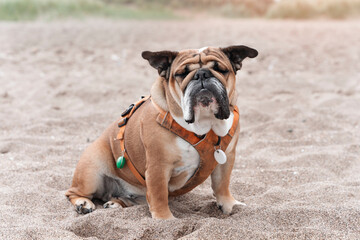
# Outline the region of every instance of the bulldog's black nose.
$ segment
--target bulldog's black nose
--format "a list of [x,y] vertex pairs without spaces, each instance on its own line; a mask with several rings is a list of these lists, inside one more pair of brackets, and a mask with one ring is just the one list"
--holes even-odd
[[195,73],[194,78],[196,80],[204,80],[213,76],[213,75],[209,69],[207,68],[202,68],[200,69]]

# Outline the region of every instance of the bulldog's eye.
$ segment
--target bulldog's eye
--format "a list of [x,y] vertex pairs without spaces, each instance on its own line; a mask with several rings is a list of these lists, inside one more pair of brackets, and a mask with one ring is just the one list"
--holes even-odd
[[184,69],[184,70],[175,74],[175,77],[185,78],[189,73],[189,71],[187,67]]
[[214,65],[213,69],[218,72],[224,75],[225,74],[229,72],[230,71],[225,68],[219,66],[218,62],[215,62]]

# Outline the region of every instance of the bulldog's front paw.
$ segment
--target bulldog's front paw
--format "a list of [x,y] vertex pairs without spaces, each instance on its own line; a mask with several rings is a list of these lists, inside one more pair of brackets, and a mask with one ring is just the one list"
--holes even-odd
[[166,220],[176,219],[170,211],[169,212],[163,213],[159,213],[151,212],[152,216],[153,219],[157,219]]
[[90,213],[95,210],[95,205],[90,199],[84,198],[80,198],[76,200],[74,205],[76,210],[79,214],[85,214]]
[[230,214],[232,212],[233,206],[238,205],[246,206],[246,204],[242,202],[236,200],[232,197],[218,197],[217,200],[217,205],[220,210],[225,214]]

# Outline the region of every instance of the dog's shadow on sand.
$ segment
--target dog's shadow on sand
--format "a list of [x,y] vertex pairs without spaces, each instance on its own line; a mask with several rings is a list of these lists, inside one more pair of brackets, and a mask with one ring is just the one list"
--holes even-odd
[[[173,214],[177,218],[188,218],[192,216],[198,218],[208,218],[210,217],[220,219],[226,219],[229,215],[224,214],[221,210],[217,205],[215,197],[200,194],[192,193],[188,193],[188,194],[176,197],[169,197],[169,207]],[[96,206],[96,210],[103,209],[104,202],[98,199],[94,199],[93,201]],[[152,218],[147,205],[143,205],[146,206],[147,212],[146,216]],[[231,215],[239,211],[238,207],[234,207],[233,212]],[[131,212],[132,207],[127,207],[126,209]]]

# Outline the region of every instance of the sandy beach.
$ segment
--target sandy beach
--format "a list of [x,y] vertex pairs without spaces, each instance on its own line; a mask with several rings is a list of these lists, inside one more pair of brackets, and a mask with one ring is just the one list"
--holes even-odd
[[[282,21],[248,20],[144,21],[122,21],[93,19],[44,22],[0,22],[0,239],[246,239],[360,239],[360,22],[355,20],[341,21]],[[238,106],[240,110],[241,133],[237,149],[237,156],[231,180],[231,190],[235,198],[248,205],[235,207],[231,216],[223,215],[216,205],[209,179],[190,193],[170,199],[170,208],[177,219],[166,221],[152,220],[147,205],[105,210],[99,201],[95,212],[79,216],[64,195],[71,183],[76,164],[83,150],[100,135],[107,126],[119,117],[122,111],[142,95],[147,95],[158,73],[140,56],[143,50],[177,50],[210,46],[227,46],[237,44],[248,45],[260,51],[257,58],[244,60],[242,69],[237,75]]]

